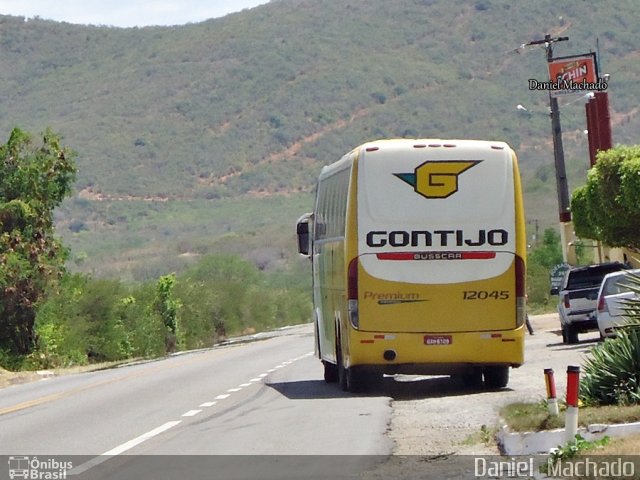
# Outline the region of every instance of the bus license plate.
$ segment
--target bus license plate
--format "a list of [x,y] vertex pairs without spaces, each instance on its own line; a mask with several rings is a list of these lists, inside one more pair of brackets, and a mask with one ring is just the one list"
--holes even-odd
[[448,335],[426,335],[424,338],[424,344],[429,346],[434,345],[448,345],[452,344],[452,336]]

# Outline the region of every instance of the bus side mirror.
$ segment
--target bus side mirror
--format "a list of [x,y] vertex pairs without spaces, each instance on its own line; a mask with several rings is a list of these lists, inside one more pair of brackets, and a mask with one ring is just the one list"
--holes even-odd
[[296,228],[298,243],[298,250],[299,254],[309,258],[310,252],[310,242],[311,238],[310,231],[310,224],[311,214],[307,213],[298,219]]

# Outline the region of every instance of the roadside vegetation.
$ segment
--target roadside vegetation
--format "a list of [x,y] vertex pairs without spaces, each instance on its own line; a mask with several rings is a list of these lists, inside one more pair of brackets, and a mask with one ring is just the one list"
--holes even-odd
[[283,268],[264,271],[261,256],[251,262],[232,254],[203,255],[179,275],[171,273],[146,282],[126,282],[116,279],[94,278],[90,275],[70,272],[64,266],[69,253],[56,237],[52,219],[54,209],[69,192],[75,175],[74,153],[60,144],[59,137],[50,131],[45,132],[41,143],[19,129],[14,129],[6,145],[0,146],[0,303],[0,367],[12,370],[66,367],[134,358],[158,357],[177,350],[209,347],[229,336],[310,321],[309,272],[296,262]]
[[231,336],[256,332],[310,321],[311,310],[308,281],[290,271],[264,273],[255,266],[237,256],[211,255],[199,261],[195,266],[179,276],[172,274],[162,276],[156,282],[126,283],[119,280],[95,279],[88,275],[67,272],[57,281],[47,287],[38,305],[32,332],[34,339],[28,352],[10,350],[4,340],[0,349],[0,367],[10,370],[23,370],[49,369],[116,361],[134,358],[153,358],[177,351],[209,347]]
[[596,165],[589,171],[586,184],[573,192],[571,203],[576,233],[579,237],[597,240],[613,247],[640,247],[640,166],[640,145],[630,146],[621,145],[604,152],[598,153]]
[[[548,228],[543,232],[542,239],[536,244],[532,245],[528,253],[527,264],[527,282],[528,310],[529,314],[547,313],[556,311],[558,297],[550,295],[550,273],[555,266],[563,263],[563,258],[560,235],[555,228]],[[590,258],[591,252],[583,247],[580,241],[576,246],[577,257],[580,264],[588,264],[593,260]]]
[[34,328],[35,340],[32,352],[25,356],[8,356],[5,352],[4,365],[13,369],[26,368],[31,369],[64,367],[137,358],[152,358],[176,351],[210,347],[230,336],[266,330],[309,321],[310,305],[307,285],[291,282],[291,272],[264,274],[253,265],[235,256],[212,256],[203,259],[182,275],[164,275],[154,282],[126,284],[118,280],[94,279],[87,275],[67,273],[39,307]]

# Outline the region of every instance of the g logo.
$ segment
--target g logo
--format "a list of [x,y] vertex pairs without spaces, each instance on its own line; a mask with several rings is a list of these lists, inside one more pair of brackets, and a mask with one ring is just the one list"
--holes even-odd
[[415,191],[426,198],[433,199],[441,199],[449,197],[458,191],[458,179],[459,175],[481,162],[481,160],[455,160],[453,161],[428,161],[418,166],[413,174],[394,174],[400,179],[413,186]]

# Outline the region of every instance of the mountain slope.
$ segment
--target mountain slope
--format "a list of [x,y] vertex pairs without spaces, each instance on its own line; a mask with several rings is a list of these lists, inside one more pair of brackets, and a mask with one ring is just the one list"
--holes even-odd
[[[441,0],[279,0],[253,9],[195,25],[125,29],[82,26],[0,15],[0,130],[7,136],[14,124],[35,133],[52,126],[79,155],[78,199],[61,211],[61,226],[84,224],[80,230],[102,237],[106,226],[126,228],[125,220],[111,219],[97,203],[155,200],[190,201],[243,198],[311,191],[319,168],[366,140],[390,136],[487,138],[508,141],[520,154],[530,216],[551,224],[555,221],[551,140],[547,93],[528,91],[528,78],[546,79],[545,50],[536,47],[516,54],[515,47],[548,34],[570,36],[570,41],[555,46],[556,57],[599,49],[602,71],[610,72],[615,143],[635,143],[640,120],[637,110],[640,36],[636,28],[640,7],[631,0],[614,3],[598,2],[480,0],[461,2]],[[581,184],[587,164],[583,105],[575,99],[560,100],[571,185]],[[515,110],[518,103],[537,113],[526,116]],[[163,242],[179,242],[173,234]],[[282,219],[282,225],[290,225],[292,218]]]

